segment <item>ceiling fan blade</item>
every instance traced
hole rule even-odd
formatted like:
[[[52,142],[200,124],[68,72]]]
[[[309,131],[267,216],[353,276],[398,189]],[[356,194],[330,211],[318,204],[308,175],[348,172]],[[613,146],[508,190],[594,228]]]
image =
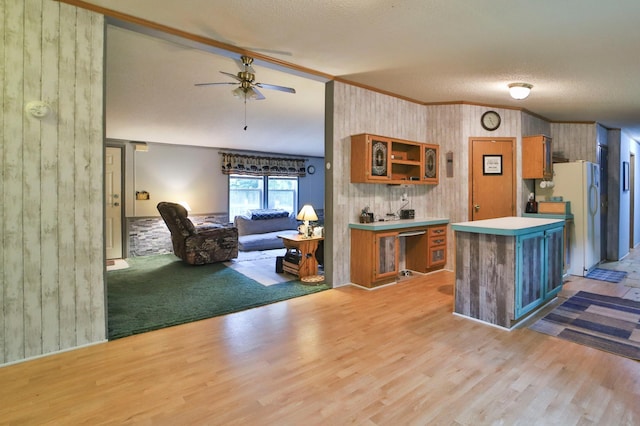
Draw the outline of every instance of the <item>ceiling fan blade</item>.
[[[252,98],[254,100],[261,100],[265,99],[265,97],[259,90],[254,87],[251,87],[250,90],[253,91],[254,95]]]
[[[255,86],[266,89],[276,90],[285,92],[290,93],[296,93],[295,89],[287,87],[262,83],[255,83]]]
[[[242,79],[239,77],[237,75],[222,71],[218,71],[223,74],[231,77],[236,80],[240,82],[242,82]]]
[[[197,83],[193,85],[197,86],[201,86],[216,85],[237,85],[237,83],[235,82],[213,82],[211,83]]]

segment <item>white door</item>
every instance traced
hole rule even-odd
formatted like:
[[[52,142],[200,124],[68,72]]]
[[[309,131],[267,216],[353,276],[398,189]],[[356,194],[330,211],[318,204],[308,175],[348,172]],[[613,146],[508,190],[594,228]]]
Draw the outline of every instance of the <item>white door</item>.
[[[121,198],[122,190],[121,172],[122,156],[122,150],[119,148],[107,147],[105,155],[105,225],[106,233],[105,237],[106,255],[106,259],[115,259],[122,258],[122,202]]]

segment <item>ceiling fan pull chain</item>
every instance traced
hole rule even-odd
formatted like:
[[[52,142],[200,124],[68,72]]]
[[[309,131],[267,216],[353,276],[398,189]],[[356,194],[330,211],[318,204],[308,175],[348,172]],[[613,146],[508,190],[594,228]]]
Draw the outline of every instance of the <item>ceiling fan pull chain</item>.
[[[246,94],[245,92],[244,101],[244,130],[246,131],[248,126],[247,125],[247,105]]]

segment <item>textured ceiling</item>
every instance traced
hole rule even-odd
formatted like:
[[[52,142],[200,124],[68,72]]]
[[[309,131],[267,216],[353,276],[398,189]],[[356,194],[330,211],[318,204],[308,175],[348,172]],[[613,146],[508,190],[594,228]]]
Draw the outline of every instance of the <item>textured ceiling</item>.
[[[466,101],[499,106],[521,107],[553,121],[596,121],[610,128],[621,128],[635,139],[640,139],[640,27],[637,23],[640,3],[636,0],[606,2],[590,0],[486,0],[462,1],[442,0],[294,1],[128,0],[89,0],[93,4],[238,47],[245,48],[276,59],[424,102]],[[314,123],[313,113],[323,114],[323,83],[276,71],[272,67],[256,67],[258,81],[301,88],[296,95],[264,90],[267,99],[247,106],[248,131],[234,132],[208,120],[207,111],[240,113],[225,119],[225,124],[243,130],[243,104],[232,98],[225,85],[181,92],[189,84],[203,81],[224,81],[217,70],[236,72],[238,66],[229,58],[152,40],[131,41],[122,28],[108,31],[108,136],[123,135],[136,129],[139,140],[149,140],[144,135],[162,119],[164,135],[173,137],[171,127],[180,126],[184,138],[199,146],[210,140],[215,147],[230,139],[259,139],[264,126],[279,122],[281,139],[291,150],[291,139],[308,147],[307,155],[321,155],[323,117]],[[506,84],[521,80],[534,85],[531,96],[522,102],[509,99]],[[144,119],[122,130],[129,112],[121,109],[123,101],[144,104]],[[151,90],[173,89],[170,106]],[[139,87],[153,83],[144,102],[135,100]],[[119,98],[120,118],[109,104]],[[308,103],[301,97],[314,96]],[[310,125],[307,131],[298,128],[303,125]],[[278,118],[270,117],[271,112],[278,112]],[[213,105],[217,101],[224,101],[222,106]]]

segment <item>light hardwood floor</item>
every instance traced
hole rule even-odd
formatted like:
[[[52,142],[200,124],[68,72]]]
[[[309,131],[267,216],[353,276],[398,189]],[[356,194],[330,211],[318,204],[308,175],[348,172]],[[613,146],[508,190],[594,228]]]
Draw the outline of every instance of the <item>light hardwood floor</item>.
[[[525,327],[507,331],[452,315],[453,273],[444,271],[369,292],[352,286],[335,289],[234,314],[178,326],[0,368],[0,423],[27,425],[57,424],[264,425],[402,425],[406,424],[469,425],[549,425],[640,425],[640,363],[535,332]],[[624,286],[576,278],[566,285],[565,296],[580,288],[611,293],[624,291]]]

